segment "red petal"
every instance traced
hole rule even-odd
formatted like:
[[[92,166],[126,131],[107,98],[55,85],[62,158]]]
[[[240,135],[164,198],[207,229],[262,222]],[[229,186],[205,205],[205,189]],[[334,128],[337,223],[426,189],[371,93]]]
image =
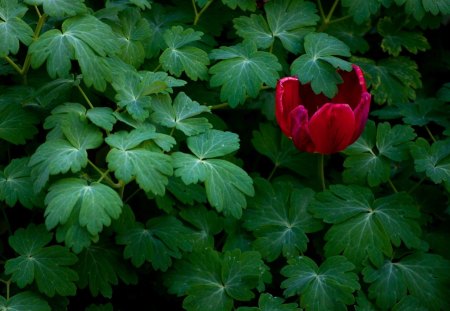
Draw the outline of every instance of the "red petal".
[[[353,70],[349,72],[339,70],[339,73],[343,80],[343,82],[338,87],[338,92],[331,102],[336,103],[345,103],[349,104],[352,109],[356,108],[360,102],[363,93],[366,92],[366,86],[363,74],[360,68],[356,65],[352,65]]]
[[[277,121],[281,129],[285,135],[289,137],[291,136],[291,132],[289,124],[289,116],[290,112],[298,106],[300,102],[299,91],[299,87],[300,85],[298,79],[295,77],[286,77],[279,80],[276,87],[276,106],[275,112]]]
[[[350,143],[353,137],[355,130],[355,117],[351,107],[347,104],[342,104],[328,103],[323,106],[314,114],[309,123],[309,133],[315,146],[315,152],[326,154],[336,153],[346,148]]]
[[[355,131],[350,143],[351,144],[359,138],[363,131],[368,117],[371,99],[371,95],[367,92],[364,92],[362,95],[361,100],[355,110],[354,108],[355,126]]]
[[[309,118],[308,116],[308,112],[306,108],[302,106],[297,106],[290,114],[290,119],[291,135],[294,143],[297,148],[302,151],[310,152],[314,152],[314,145],[312,141],[309,133],[308,122]]]

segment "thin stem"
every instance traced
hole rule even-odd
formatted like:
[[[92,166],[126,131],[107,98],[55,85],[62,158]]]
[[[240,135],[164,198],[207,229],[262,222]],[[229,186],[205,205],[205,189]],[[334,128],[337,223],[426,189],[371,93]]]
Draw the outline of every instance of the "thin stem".
[[[124,203],[126,203],[138,193],[143,189],[139,188],[137,189],[129,196],[124,200]]]
[[[7,62],[20,74],[22,74],[22,68],[20,68],[20,66],[15,63],[12,59],[7,56],[4,57]]]
[[[423,176],[419,182],[418,182],[412,187],[411,188],[408,192],[408,194],[410,194],[416,190],[422,183],[425,179],[425,175],[424,178]]]
[[[94,108],[94,107],[89,99],[83,90],[80,86],[80,85],[77,84],[77,87],[80,92],[87,103],[91,109]]]
[[[335,23],[340,22],[344,20],[348,19],[352,17],[351,15],[347,15],[336,19],[330,20],[328,23],[328,25]]]
[[[318,160],[319,175],[319,179],[320,177],[321,185],[324,192],[326,189],[325,177],[324,172],[324,154],[320,154],[319,161]]]
[[[194,21],[193,25],[197,25],[199,20],[201,16],[211,4],[212,4],[213,0],[209,0],[199,12],[198,13],[195,4],[195,0],[191,1],[193,2],[195,10],[196,15]]]
[[[159,63],[155,68],[153,71],[154,72],[158,71],[161,67],[161,63]]]
[[[0,282],[4,283],[6,286],[6,300],[9,300],[10,296],[10,287],[11,281],[10,279],[6,281],[2,279],[0,279]]]
[[[322,23],[318,30],[319,32],[325,30],[328,26],[336,8],[339,2],[339,0],[335,0],[327,16],[325,18],[325,16],[322,5],[321,6],[321,1],[319,0],[319,9],[321,13],[322,21]]]
[[[275,164],[269,175],[267,179],[269,180],[267,181],[270,181],[278,167],[278,164]]]
[[[428,134],[434,143],[435,141],[436,143],[436,140],[432,133],[431,132],[431,131],[427,125],[425,125],[425,128]]]
[[[229,104],[227,103],[220,103],[222,104],[212,105],[208,107],[212,110],[219,109],[223,108],[228,107]]]
[[[34,6],[37,13],[39,17],[39,19],[34,32],[33,38],[34,40],[38,39],[43,26],[47,17],[47,15],[45,14],[41,14],[37,6]],[[22,69],[22,74],[24,77],[24,79],[26,79],[26,75],[30,67],[31,63],[31,54],[27,53]]]
[[[98,183],[102,181],[103,179],[110,185],[114,188],[117,188],[115,189],[122,187],[122,183],[119,181],[118,183],[114,183],[108,175],[109,174],[109,170],[103,171],[95,165],[92,161],[88,159],[88,163],[100,174],[100,178],[97,181]]]
[[[326,18],[326,23],[328,24],[330,21],[339,2],[339,0],[335,0],[335,1],[332,6]]]
[[[198,14],[197,5],[196,7],[195,0],[192,0],[192,4],[194,11],[196,17]]]
[[[175,129],[175,128],[174,126],[171,130],[170,134],[168,135],[173,136]]]
[[[388,179],[388,183],[392,189],[395,193],[398,193],[398,190],[397,189],[390,178]]]
[[[320,13],[322,20],[325,20],[325,15],[321,1],[322,0],[318,0],[318,5]]]

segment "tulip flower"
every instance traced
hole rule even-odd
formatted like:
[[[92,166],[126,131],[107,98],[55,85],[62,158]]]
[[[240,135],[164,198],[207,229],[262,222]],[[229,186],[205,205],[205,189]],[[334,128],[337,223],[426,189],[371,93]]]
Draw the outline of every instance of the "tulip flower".
[[[364,129],[368,116],[371,96],[367,91],[363,73],[358,66],[352,64],[352,72],[337,70],[343,81],[339,86],[337,94],[331,99],[322,94],[314,94],[310,84],[301,84],[297,77],[286,77],[279,80],[276,89],[276,118],[283,133],[292,139],[298,150],[314,153],[329,154],[341,151],[358,139]]]

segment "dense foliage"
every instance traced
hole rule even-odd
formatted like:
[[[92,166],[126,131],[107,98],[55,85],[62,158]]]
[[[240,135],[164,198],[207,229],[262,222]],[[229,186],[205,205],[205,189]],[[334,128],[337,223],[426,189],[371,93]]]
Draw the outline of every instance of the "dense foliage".
[[[448,40],[450,7],[449,0],[191,0],[154,1],[146,0],[0,0],[0,233],[1,275],[0,310],[131,310],[130,305],[144,305],[150,310],[246,311],[267,310],[449,310],[450,280],[449,216],[450,166],[450,44]],[[370,118],[361,137],[341,153],[326,155],[299,152],[277,126],[274,115],[275,89],[278,78],[296,75],[301,83],[310,83],[313,91],[333,98],[342,80],[337,71],[350,71],[353,63],[362,68],[372,100]]]

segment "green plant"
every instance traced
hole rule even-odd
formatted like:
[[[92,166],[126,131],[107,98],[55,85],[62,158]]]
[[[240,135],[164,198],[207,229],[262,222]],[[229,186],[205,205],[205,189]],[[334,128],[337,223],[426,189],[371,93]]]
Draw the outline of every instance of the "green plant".
[[[448,22],[450,7],[448,0],[272,0],[268,1],[234,0],[151,1],[147,0],[0,0],[0,183],[2,288],[0,308],[7,310],[129,310],[131,301],[150,309],[223,310],[413,310],[444,310],[449,308],[450,255],[448,246],[450,171],[450,100]],[[280,77],[296,75],[302,83],[310,82],[314,91],[332,98],[341,80],[336,70],[350,70],[352,62],[363,70],[372,98],[370,119],[361,137],[341,153],[324,156],[299,152],[274,124],[275,85]]]

